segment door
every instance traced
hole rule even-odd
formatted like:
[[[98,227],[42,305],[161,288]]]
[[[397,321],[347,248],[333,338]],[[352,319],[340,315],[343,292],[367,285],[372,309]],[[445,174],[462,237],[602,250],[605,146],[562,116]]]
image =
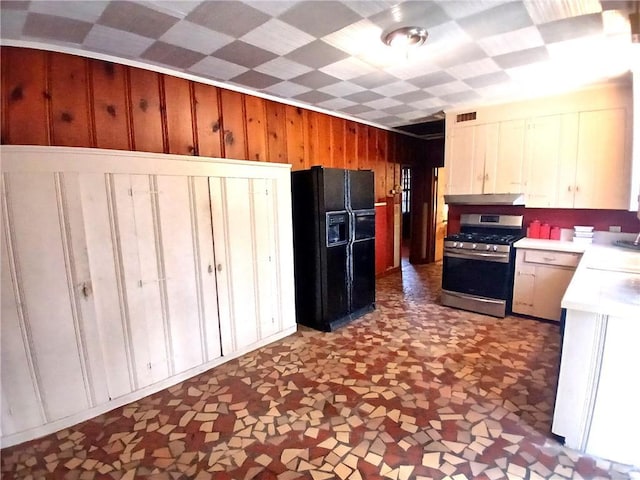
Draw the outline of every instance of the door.
[[[524,182],[523,177],[524,171],[523,164],[524,160],[525,130],[525,120],[513,120],[511,121],[500,122],[499,127],[498,152],[495,174],[495,183],[492,190],[487,193],[517,193],[524,192]]]
[[[563,114],[532,119],[527,125],[525,145],[526,203],[527,207],[538,208],[551,207],[557,204],[557,199],[559,176],[561,158]]]

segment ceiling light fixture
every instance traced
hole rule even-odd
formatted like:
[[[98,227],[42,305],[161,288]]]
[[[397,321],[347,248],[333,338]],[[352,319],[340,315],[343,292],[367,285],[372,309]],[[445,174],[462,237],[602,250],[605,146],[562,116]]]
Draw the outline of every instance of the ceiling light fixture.
[[[424,44],[428,36],[427,30],[423,28],[414,26],[408,26],[395,29],[386,33],[382,34],[381,39],[387,46],[405,48],[412,47],[417,47]]]

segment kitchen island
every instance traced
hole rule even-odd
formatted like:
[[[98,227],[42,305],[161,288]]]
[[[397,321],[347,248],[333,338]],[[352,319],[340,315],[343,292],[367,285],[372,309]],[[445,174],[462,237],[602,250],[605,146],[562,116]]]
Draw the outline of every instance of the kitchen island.
[[[552,429],[553,433],[565,438],[566,446],[600,457],[640,467],[640,417],[637,413],[640,396],[640,377],[638,373],[640,362],[640,252],[613,246],[589,245],[585,252],[562,300],[562,308],[566,309],[560,369]]]

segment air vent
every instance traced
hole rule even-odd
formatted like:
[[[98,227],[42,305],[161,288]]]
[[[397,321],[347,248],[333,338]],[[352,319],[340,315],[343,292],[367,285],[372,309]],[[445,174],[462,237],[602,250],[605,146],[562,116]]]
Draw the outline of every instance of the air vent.
[[[471,121],[476,119],[476,112],[470,112],[468,113],[458,114],[456,117],[456,123]]]

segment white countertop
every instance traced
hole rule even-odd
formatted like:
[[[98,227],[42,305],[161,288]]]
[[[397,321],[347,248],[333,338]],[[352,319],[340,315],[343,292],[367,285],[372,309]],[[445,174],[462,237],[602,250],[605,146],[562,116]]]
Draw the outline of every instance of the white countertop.
[[[582,253],[592,245],[570,241],[528,238],[526,237],[515,242],[514,246],[517,248],[523,248],[539,250],[544,250],[565,252],[578,253]]]
[[[562,308],[578,310],[640,320],[640,252],[622,248],[612,245],[603,245],[594,244],[580,246],[584,247],[584,254],[581,260],[561,303]]]

